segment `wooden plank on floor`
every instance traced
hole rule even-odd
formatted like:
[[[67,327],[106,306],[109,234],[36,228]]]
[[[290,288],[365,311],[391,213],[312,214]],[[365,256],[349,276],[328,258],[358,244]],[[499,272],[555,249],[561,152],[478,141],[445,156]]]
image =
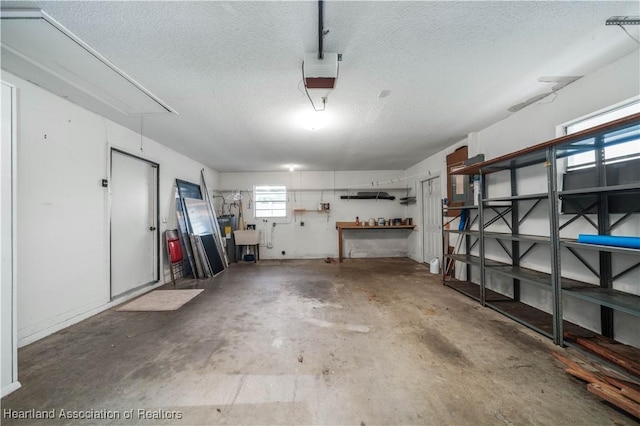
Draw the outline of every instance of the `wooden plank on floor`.
[[[622,387],[621,390],[621,394],[639,404],[640,404],[640,392],[637,391],[627,387]]]
[[[598,383],[591,383],[587,385],[587,389],[592,393],[627,412],[640,419],[640,405],[632,400],[627,398],[619,393],[611,386]]]
[[[607,382],[616,386],[621,387],[609,380],[617,380],[621,383],[627,383],[629,387],[635,388],[636,386],[640,391],[640,380],[634,380],[631,374],[626,372],[623,374],[621,370],[615,370],[604,364],[603,366],[601,358],[594,358],[592,354],[578,351],[577,349],[568,348],[564,351],[569,355],[583,363],[588,365],[601,373],[607,378]]]
[[[564,336],[567,341],[573,342],[590,353],[595,354],[635,375],[640,383],[640,348],[627,345],[593,332],[572,332],[565,332]]]
[[[622,379],[610,377],[611,376],[606,376],[605,378],[606,382],[612,385],[621,389],[627,388],[639,393],[640,393],[640,386],[636,383],[630,382]]]
[[[597,354],[603,358],[617,365],[635,375],[640,377],[640,363],[614,351],[605,347],[590,339],[577,338],[575,343]]]
[[[605,383],[605,379],[603,375],[598,372],[589,370],[585,368],[576,362],[570,359],[566,356],[557,352],[552,352],[552,356],[559,361],[568,367],[565,371],[570,374],[583,380],[590,383]]]

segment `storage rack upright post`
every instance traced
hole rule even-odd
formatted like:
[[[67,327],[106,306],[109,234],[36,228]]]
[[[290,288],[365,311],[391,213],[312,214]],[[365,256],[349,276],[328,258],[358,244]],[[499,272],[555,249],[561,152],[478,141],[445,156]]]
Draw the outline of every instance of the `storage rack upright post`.
[[[477,207],[478,231],[463,230],[459,232],[468,236],[478,236],[479,256],[469,254],[475,243],[466,238],[465,253],[447,253],[448,247],[443,247],[444,264],[453,260],[466,263],[471,273],[471,266],[479,268],[479,283],[472,287],[469,275],[466,282],[447,279],[443,267],[443,282],[477,300],[481,303],[549,337],[558,345],[566,344],[564,331],[581,334],[590,331],[564,318],[563,295],[600,305],[600,334],[615,339],[614,326],[615,312],[619,311],[640,318],[640,279],[633,279],[616,289],[616,282],[624,277],[640,276],[640,249],[578,243],[569,226],[577,221],[591,224],[600,235],[608,235],[623,223],[637,217],[640,210],[640,174],[637,170],[629,172],[625,182],[607,182],[605,147],[640,139],[640,113],[577,133],[562,137],[487,161],[456,170],[455,175],[478,175],[480,180],[480,195]],[[571,155],[592,150],[595,155],[594,173],[597,177],[597,183],[587,188],[561,190],[558,179],[559,161]],[[546,192],[523,194],[518,192],[517,170],[534,165],[543,165],[546,170]],[[539,210],[547,203],[548,231],[538,235],[520,234],[521,226],[534,210]],[[534,286],[550,292],[551,306],[542,309],[520,301],[521,286]],[[581,267],[593,274],[595,283],[570,278],[563,274],[561,259],[563,252],[578,260]],[[489,197],[487,176],[491,174],[509,172],[510,196]],[[535,248],[543,245],[549,250],[549,267],[532,269],[521,266],[521,260]],[[511,282],[511,294],[503,294],[487,288],[488,273],[508,278]],[[609,203],[617,195],[632,207],[612,222]],[[590,197],[595,200],[587,206],[577,206],[574,213],[560,215],[560,203],[573,203],[576,197]],[[488,258],[487,253],[495,257],[495,253],[487,251],[486,243],[490,241],[495,242],[505,251],[509,261]],[[594,266],[581,252],[598,252],[598,265]],[[626,257],[616,273],[613,269],[612,255]],[[507,227],[508,231],[497,232],[487,229],[496,223]],[[445,230],[443,225],[443,235],[459,231]],[[447,209],[443,206],[443,224]],[[590,214],[596,214],[597,220],[591,219]],[[573,237],[560,237],[563,232]]]
[[[479,266],[479,257],[473,255],[472,253],[479,241],[479,233],[477,229],[471,229],[477,226],[478,220],[477,205],[465,206],[451,206],[443,205],[442,210],[442,224],[441,224],[443,243],[443,257],[442,278],[444,284],[478,301],[483,301],[481,286],[471,280],[472,269],[472,265]],[[457,261],[466,265],[466,279],[463,281],[449,275],[455,272],[455,264]],[[466,214],[466,222],[464,227],[455,229],[450,227],[457,221],[461,221],[464,214]],[[449,239],[456,236],[456,241],[454,244],[455,249],[453,253],[449,253]],[[449,212],[455,212],[454,216],[448,215]],[[464,246],[463,253],[461,251]]]

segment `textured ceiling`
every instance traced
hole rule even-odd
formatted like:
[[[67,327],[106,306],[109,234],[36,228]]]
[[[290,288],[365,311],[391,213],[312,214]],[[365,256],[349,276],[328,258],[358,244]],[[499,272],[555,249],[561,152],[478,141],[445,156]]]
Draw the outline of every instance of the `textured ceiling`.
[[[326,112],[314,113],[302,89],[301,64],[304,54],[317,51],[317,3],[309,1],[267,2],[176,1],[172,2],[140,1],[2,2],[2,8],[41,8],[180,114],[144,115],[144,135],[221,171],[272,171],[293,163],[303,170],[368,170],[405,169],[452,143],[509,115],[508,108],[549,90],[556,84],[538,82],[539,77],[584,75],[639,48],[619,27],[605,27],[604,20],[613,15],[639,15],[640,2],[548,2],[398,2],[325,1],[325,51],[343,53],[335,90],[310,90],[315,102],[327,95]],[[108,117],[138,132],[141,118],[112,112]],[[321,115],[325,127],[312,131],[302,127],[304,115]],[[381,90],[390,90],[389,96],[377,98]],[[639,27],[627,27],[637,38]]]

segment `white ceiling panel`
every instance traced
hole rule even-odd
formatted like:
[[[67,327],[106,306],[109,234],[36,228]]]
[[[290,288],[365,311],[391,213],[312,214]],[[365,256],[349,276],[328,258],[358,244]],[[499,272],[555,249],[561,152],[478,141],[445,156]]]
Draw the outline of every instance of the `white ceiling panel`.
[[[2,12],[1,38],[2,54],[2,68],[83,106],[101,112],[106,105],[122,114],[139,114],[172,112],[171,108],[161,102],[142,87],[42,11],[21,10],[11,10]]]

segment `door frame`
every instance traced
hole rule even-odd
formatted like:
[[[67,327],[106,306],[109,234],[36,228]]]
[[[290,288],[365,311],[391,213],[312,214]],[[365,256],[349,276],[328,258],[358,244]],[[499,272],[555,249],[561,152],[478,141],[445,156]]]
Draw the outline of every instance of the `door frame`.
[[[18,136],[17,103],[17,87],[1,79],[0,83],[8,87],[10,91],[11,103],[11,139],[10,143],[11,157],[11,207],[10,211],[11,215],[11,250],[12,254],[11,267],[12,271],[11,284],[11,297],[12,361],[12,382],[0,390],[0,395],[4,397],[9,394],[20,388],[21,384],[18,378],[18,318],[17,311],[18,307],[17,300],[17,271],[17,223],[18,219],[17,208],[17,182],[18,178],[17,169],[17,140]]]
[[[426,253],[425,222],[426,214],[425,209],[425,205],[424,194],[425,184],[430,181],[441,178],[440,172],[429,174],[429,178],[424,180],[420,181],[421,192],[420,194],[421,202],[422,228],[422,263],[427,263],[430,261],[425,259]],[[441,188],[442,182],[440,182],[440,187],[436,193],[440,194],[438,198],[441,199],[442,197],[442,193]],[[440,229],[440,239],[442,239],[442,229]],[[442,263],[442,258],[438,260]],[[443,252],[440,256],[444,256]]]
[[[149,282],[129,290],[125,293],[117,295],[116,297],[121,297],[126,295],[143,287],[157,283],[160,279],[161,258],[160,255],[161,250],[160,237],[160,212],[159,197],[160,193],[159,189],[160,185],[160,164],[137,155],[132,154],[117,148],[110,147],[109,164],[109,186],[112,181],[113,154],[115,153],[129,157],[143,162],[148,164],[156,169],[155,196],[155,211],[156,215],[155,219],[156,223],[155,238],[156,249],[155,258],[156,267],[154,272],[155,276],[153,280]],[[112,246],[112,218],[111,211],[112,209],[111,196],[110,194],[109,211],[109,300],[114,300],[113,289],[112,276],[111,272],[112,268],[112,258],[111,254]]]

